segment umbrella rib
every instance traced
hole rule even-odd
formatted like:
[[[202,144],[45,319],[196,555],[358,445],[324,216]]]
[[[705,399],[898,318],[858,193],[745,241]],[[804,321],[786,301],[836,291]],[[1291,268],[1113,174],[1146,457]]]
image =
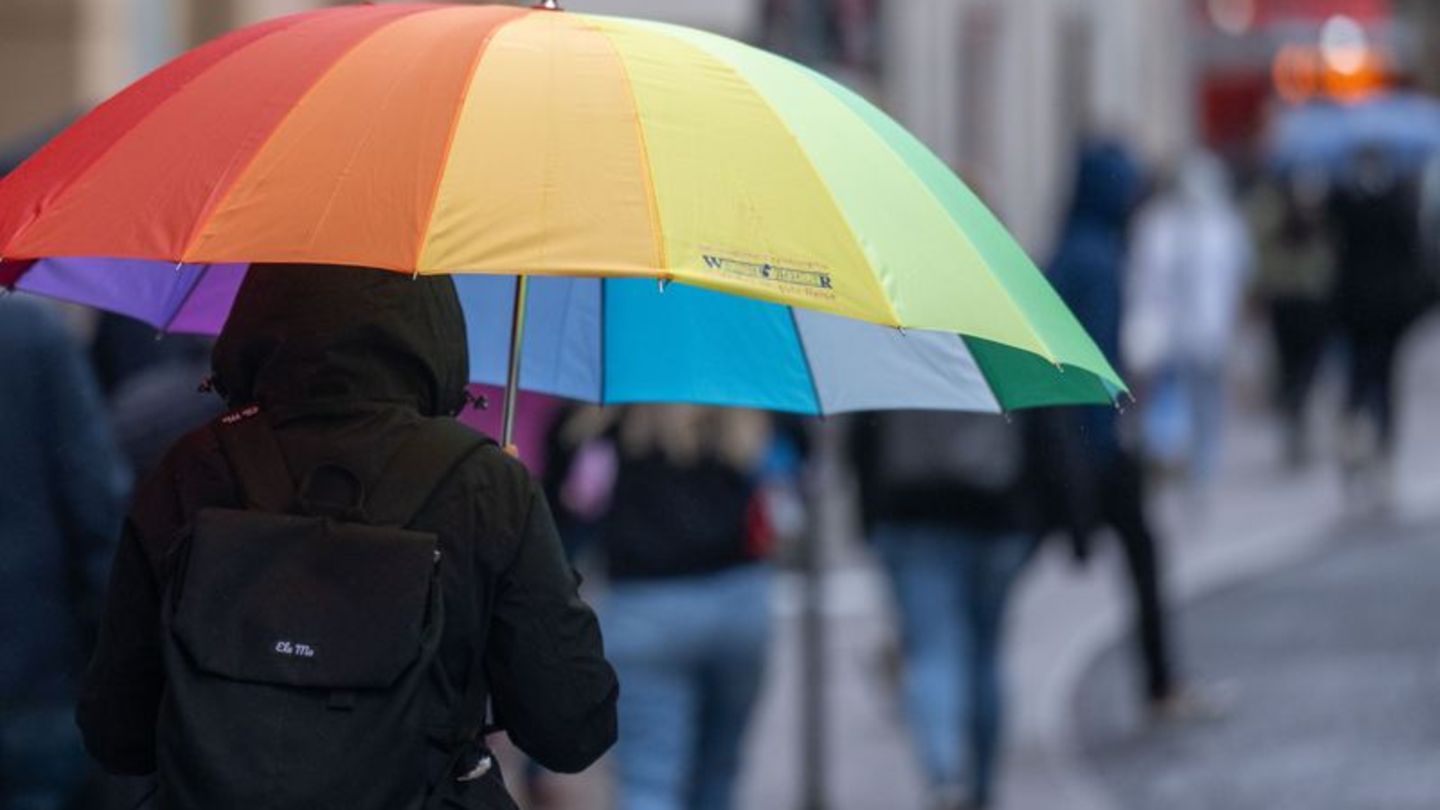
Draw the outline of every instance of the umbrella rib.
[[[631,110],[640,150],[640,160],[655,251],[655,266],[662,278],[669,278],[668,258],[654,179],[653,167],[649,159],[649,147],[644,125],[639,112],[639,104],[628,64],[610,34],[603,27],[590,22],[585,22],[582,15],[582,25],[597,34],[609,47],[625,79],[624,86],[625,92],[631,103]]]
[[[168,313],[163,323],[156,326],[163,331],[169,333],[174,322],[179,316],[209,274],[212,264],[203,264],[190,280],[188,286],[180,296],[178,301]]]
[[[437,173],[424,218],[424,226],[420,233],[412,268],[413,272],[418,274],[430,231],[433,226],[434,216],[444,179],[446,175],[455,140],[463,113],[470,101],[470,95],[477,74],[491,43],[498,32],[527,15],[522,14],[493,27],[487,32],[478,46],[470,64],[463,91],[459,97],[460,103],[456,104],[446,138],[444,151],[445,161]]]
[[[878,143],[881,149],[890,154],[897,163],[911,171],[924,194],[945,214],[945,219],[964,242],[989,265],[989,261],[963,226],[951,216],[944,202],[888,139],[861,115],[855,115],[859,128]],[[1017,301],[1014,293],[1000,275],[991,270],[990,274],[996,285],[1004,294],[1004,299],[1017,314],[1019,320],[1041,350],[1038,354],[1054,365],[1061,366],[1061,362],[1049,343],[1036,329],[1033,321],[1024,308]],[[841,105],[850,106],[841,93],[854,93],[829,77],[811,68],[800,66],[816,78],[821,87],[826,89]]]
[[[708,47],[672,34],[668,29],[676,27],[651,22],[642,27],[670,40],[680,46],[700,54],[733,77],[739,85],[745,87],[769,115],[791,143],[803,164],[815,178],[839,220],[846,226],[847,235],[853,244],[856,253],[865,259],[867,267],[877,286],[883,293],[883,286],[876,272],[873,259],[865,249],[853,222],[836,196],[827,179],[792,128],[769,98],[763,93],[731,62]],[[901,323],[893,302],[888,295],[881,295],[882,300],[891,318],[889,325],[895,326]],[[691,284],[705,287],[692,278]],[[786,303],[776,299],[776,303]]]
[[[995,406],[993,413],[1008,414],[1010,410],[1002,401],[997,385],[991,378],[990,373],[971,349],[964,335],[954,333],[950,335],[956,339],[965,355],[969,357],[984,384],[984,388]]]
[[[230,181],[223,189],[217,184],[211,191],[185,240],[178,261],[186,262],[205,225],[216,211],[220,210],[263,153],[272,136],[282,129],[303,104],[340,66],[356,50],[402,20],[413,15],[436,11],[438,7],[418,7],[405,10],[361,36],[336,56],[334,60],[315,76],[304,90],[276,121],[253,151],[244,160],[244,165],[230,177]]]
[[[826,415],[826,409],[820,393],[809,355],[809,351],[803,330],[801,329],[793,306],[787,306],[786,309],[797,340],[807,379],[814,399],[816,414],[822,417]]]
[[[820,170],[814,159],[806,149],[804,144],[768,97],[757,90],[735,66],[716,55],[710,55],[726,69],[730,71],[751,90],[762,105],[769,111],[781,129],[793,144],[804,163],[816,177],[839,218],[847,227],[850,237],[855,243],[858,253],[866,259],[867,268],[874,279],[878,288],[884,291],[885,286],[879,276],[874,258],[867,251],[850,216],[840,202],[824,173]],[[903,326],[894,301],[887,291],[882,297],[886,309],[891,315],[892,325]]]

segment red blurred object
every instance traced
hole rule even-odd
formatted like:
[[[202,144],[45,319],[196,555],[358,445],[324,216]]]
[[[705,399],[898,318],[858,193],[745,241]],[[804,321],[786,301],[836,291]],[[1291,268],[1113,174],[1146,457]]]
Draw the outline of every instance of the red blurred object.
[[[1348,16],[1363,24],[1381,23],[1393,17],[1393,0],[1232,0],[1232,2],[1249,2],[1251,6],[1249,24],[1254,27],[1263,27],[1290,22],[1318,22],[1337,15]],[[1216,0],[1194,0],[1194,8],[1201,19],[1210,20]]]
[[[1264,73],[1245,71],[1215,73],[1207,77],[1202,87],[1200,100],[1205,141],[1211,148],[1248,142],[1259,134],[1262,124],[1262,112],[1271,94],[1270,77]]]
[[[33,260],[15,261],[6,261],[0,260],[0,288],[10,289],[34,262]]]
[[[767,494],[764,487],[758,487],[752,496],[746,510],[745,519],[745,549],[747,556],[753,559],[765,559],[770,557],[776,545],[777,535],[766,500]]]
[[[1355,102],[1390,85],[1393,67],[1384,49],[1366,45],[1353,67],[1328,64],[1320,40],[1290,41],[1268,56],[1213,65],[1202,71],[1197,100],[1206,144],[1226,152],[1253,142],[1263,128],[1264,110],[1273,97],[1294,105],[1319,97]],[[1364,28],[1373,28],[1394,19],[1394,0],[1192,0],[1199,25],[1219,31],[1223,20],[1230,20],[1237,27],[1224,33],[1234,36],[1260,34],[1292,23],[1319,29],[1327,20],[1340,16],[1349,17]]]
[[[1390,18],[1393,12],[1391,0],[1256,0],[1257,24],[1262,25],[1298,20],[1312,21],[1325,19],[1335,15],[1343,15],[1351,17],[1362,23],[1381,22]]]

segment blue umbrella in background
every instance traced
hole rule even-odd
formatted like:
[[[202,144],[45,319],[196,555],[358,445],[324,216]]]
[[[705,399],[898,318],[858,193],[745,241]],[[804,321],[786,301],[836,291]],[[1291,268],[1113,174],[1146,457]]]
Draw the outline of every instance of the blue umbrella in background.
[[[1302,169],[1318,169],[1333,172],[1343,169],[1358,149],[1375,145],[1387,150],[1398,166],[1411,170],[1419,169],[1433,154],[1440,153],[1440,102],[1418,92],[1395,92],[1351,104],[1328,101],[1310,102],[1290,108],[1279,116],[1268,144],[1268,161],[1272,169],[1281,172]]]

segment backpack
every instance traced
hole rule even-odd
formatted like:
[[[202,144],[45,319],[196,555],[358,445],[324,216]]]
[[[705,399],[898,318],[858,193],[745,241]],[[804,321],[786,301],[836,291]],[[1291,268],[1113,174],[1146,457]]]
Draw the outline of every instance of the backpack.
[[[436,534],[406,528],[455,466],[487,440],[449,419],[428,419],[389,461],[372,492],[337,464],[321,464],[295,488],[275,435],[257,406],[222,416],[213,427],[243,493],[245,509],[206,507],[197,512],[175,548],[163,593],[162,622],[166,689],[158,719],[159,806],[189,810],[323,810],[404,810],[467,806],[439,796],[453,791],[452,772],[462,779],[492,770],[481,736],[486,700],[479,638],[465,691],[457,696],[436,657],[445,622],[439,571],[444,564]],[[309,499],[310,481],[322,467],[348,475],[357,485],[355,503],[325,509]],[[436,733],[437,714],[444,705],[456,706],[455,723]],[[477,806],[513,807],[493,771],[495,802]],[[448,766],[437,774],[436,758]]]
[[[931,410],[880,413],[875,476],[878,484],[890,490],[931,489],[947,486],[959,491],[990,495],[1002,494],[1013,488],[1022,477],[1024,465],[1024,443],[1019,427],[1007,417],[995,414]]]

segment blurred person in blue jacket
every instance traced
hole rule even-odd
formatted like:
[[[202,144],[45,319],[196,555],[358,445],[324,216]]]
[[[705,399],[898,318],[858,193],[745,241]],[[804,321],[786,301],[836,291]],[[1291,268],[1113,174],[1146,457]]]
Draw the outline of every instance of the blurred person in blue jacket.
[[[1331,185],[1327,173],[1314,169],[1296,169],[1261,183],[1248,200],[1249,217],[1256,249],[1256,289],[1267,308],[1277,367],[1276,401],[1282,421],[1285,461],[1292,470],[1304,466],[1310,458],[1307,424],[1308,401],[1325,354],[1332,327],[1332,298],[1336,272],[1336,252],[1326,208]]]
[[[1146,513],[1145,474],[1118,408],[1110,405],[1054,409],[1039,414],[1032,420],[1034,460],[1045,526],[1070,534],[1079,560],[1088,557],[1090,535],[1106,527],[1116,535],[1125,557],[1133,596],[1145,695],[1152,717],[1160,719],[1184,716],[1195,701],[1177,684],[1164,605],[1159,542]],[[1142,172],[1126,148],[1116,142],[1095,142],[1081,149],[1070,210],[1049,273],[1052,284],[1109,360],[1125,375],[1120,346],[1130,222],[1142,192]]]
[[[44,304],[16,295],[0,297],[0,428],[0,453],[7,481],[0,488],[0,810],[61,810],[77,800],[88,772],[88,760],[72,716],[77,681],[94,638],[110,559],[121,524],[129,480],[114,443],[94,377],[82,354],[57,317]]]

